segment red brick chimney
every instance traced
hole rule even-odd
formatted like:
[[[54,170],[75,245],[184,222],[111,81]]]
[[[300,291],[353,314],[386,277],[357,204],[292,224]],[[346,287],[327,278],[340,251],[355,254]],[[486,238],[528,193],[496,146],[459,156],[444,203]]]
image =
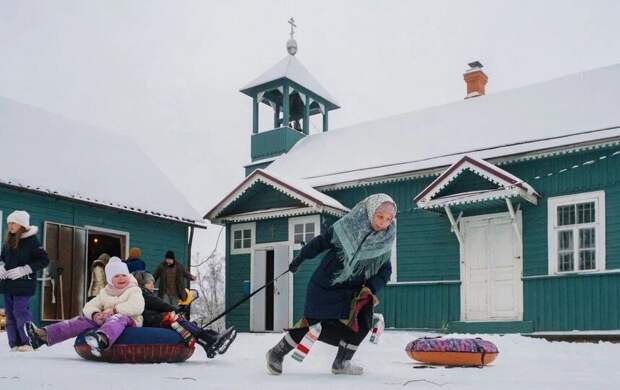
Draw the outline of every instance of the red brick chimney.
[[[467,64],[471,67],[464,74],[463,76],[467,86],[467,94],[465,98],[466,99],[485,95],[485,87],[489,78],[487,76],[482,70],[483,65],[479,61],[474,61],[474,62]]]

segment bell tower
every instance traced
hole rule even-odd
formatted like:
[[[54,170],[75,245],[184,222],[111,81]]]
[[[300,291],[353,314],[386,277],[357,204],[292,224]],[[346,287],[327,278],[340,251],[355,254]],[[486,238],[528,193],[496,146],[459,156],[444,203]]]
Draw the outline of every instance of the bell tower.
[[[322,132],[328,131],[329,125],[329,111],[340,108],[337,102],[320,84],[297,58],[298,46],[294,36],[296,25],[292,17],[288,22],[290,26],[290,37],[286,43],[287,55],[281,60],[257,78],[242,88],[240,92],[253,99],[253,110],[251,148],[251,163],[245,166],[246,176],[256,169],[266,167],[279,156],[287,152],[300,140],[310,134],[310,117],[314,115],[322,115]],[[259,104],[264,104],[270,107],[273,114],[273,126],[266,129],[259,129]]]

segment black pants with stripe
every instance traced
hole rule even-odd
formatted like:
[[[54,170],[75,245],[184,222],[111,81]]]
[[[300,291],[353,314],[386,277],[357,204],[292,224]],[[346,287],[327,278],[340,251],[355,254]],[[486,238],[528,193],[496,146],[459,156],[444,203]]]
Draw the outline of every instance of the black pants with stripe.
[[[365,305],[360,311],[357,316],[359,328],[358,332],[354,332],[351,328],[346,325],[339,320],[333,319],[325,319],[321,320],[311,319],[307,319],[310,326],[320,322],[322,327],[319,340],[334,346],[339,346],[341,340],[348,344],[358,346],[364,339],[372,327],[373,311],[373,306],[372,302]],[[297,343],[301,342],[304,336],[308,332],[309,327],[289,329],[289,336]]]

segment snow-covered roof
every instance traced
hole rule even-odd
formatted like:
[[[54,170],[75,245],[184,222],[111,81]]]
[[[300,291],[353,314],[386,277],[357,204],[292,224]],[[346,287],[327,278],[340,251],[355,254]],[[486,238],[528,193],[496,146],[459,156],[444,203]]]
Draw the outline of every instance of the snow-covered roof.
[[[301,208],[278,208],[265,211],[253,212],[245,213],[229,220],[241,221],[247,219],[258,219],[296,215],[300,213],[308,213],[325,212],[339,216],[343,215],[350,210],[336,200],[327,195],[316,190],[308,185],[295,180],[291,180],[261,169],[256,169],[225,197],[211,210],[204,217],[214,222],[222,222],[222,212],[230,205],[240,198],[244,193],[258,182],[264,183],[281,192],[293,198],[297,199],[307,207]]]
[[[204,225],[202,219],[180,192],[134,142],[123,135],[80,123],[46,111],[5,98],[0,97],[0,183],[86,202],[191,224]]]
[[[287,78],[292,81],[311,91],[335,105],[339,107],[339,103],[331,95],[314,77],[296,57],[291,55],[288,55],[273,66],[241,89],[241,92],[269,82],[283,78]]]
[[[507,91],[474,98],[311,135],[299,141],[292,149],[269,166],[268,171],[300,180],[313,187],[318,187],[436,168],[450,165],[467,154],[482,160],[610,138],[620,137],[620,65],[613,65]]]

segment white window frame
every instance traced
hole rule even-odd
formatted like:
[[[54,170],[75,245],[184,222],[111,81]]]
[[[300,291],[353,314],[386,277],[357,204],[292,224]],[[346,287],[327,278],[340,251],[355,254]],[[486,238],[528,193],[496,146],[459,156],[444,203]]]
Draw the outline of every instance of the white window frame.
[[[590,273],[599,272],[606,270],[605,231],[606,226],[605,215],[605,191],[594,191],[592,192],[573,194],[564,196],[552,197],[548,199],[548,271],[550,275],[556,275]],[[574,225],[573,231],[578,233],[579,227],[590,226],[595,227],[595,258],[596,268],[589,270],[584,270],[574,269],[571,271],[558,271],[558,229],[567,229],[557,227],[557,208],[561,206],[571,205],[588,202],[595,202],[595,223]],[[578,246],[579,235],[573,232],[573,241],[575,246]],[[578,268],[579,256],[574,256],[574,266]],[[576,248],[575,253],[579,252]]]
[[[391,251],[391,256],[390,260],[392,271],[390,277],[389,284],[393,284],[398,282],[397,273],[397,234],[394,238],[394,240]]]
[[[87,249],[88,252],[88,236],[90,233],[97,234],[104,234],[109,233],[114,235],[123,236],[125,237],[125,246],[124,250],[125,258],[129,258],[130,240],[130,234],[128,231],[124,231],[107,228],[102,228],[97,226],[91,225],[85,225],[84,228],[86,229]]]
[[[255,245],[256,235],[256,225],[255,221],[250,223],[236,224],[231,225],[230,236],[230,252],[232,255],[241,254],[252,254],[252,249]],[[234,249],[234,232],[242,230],[251,230],[251,246],[248,248],[240,248]],[[242,242],[243,240],[243,232],[242,234]]]
[[[300,224],[304,224],[304,237],[305,235],[305,223],[314,223],[315,227],[315,237],[321,234],[320,215],[311,215],[309,216],[305,216],[299,217],[289,218],[289,241],[293,250],[300,250],[302,246],[298,242],[297,245],[294,241],[294,226]]]

